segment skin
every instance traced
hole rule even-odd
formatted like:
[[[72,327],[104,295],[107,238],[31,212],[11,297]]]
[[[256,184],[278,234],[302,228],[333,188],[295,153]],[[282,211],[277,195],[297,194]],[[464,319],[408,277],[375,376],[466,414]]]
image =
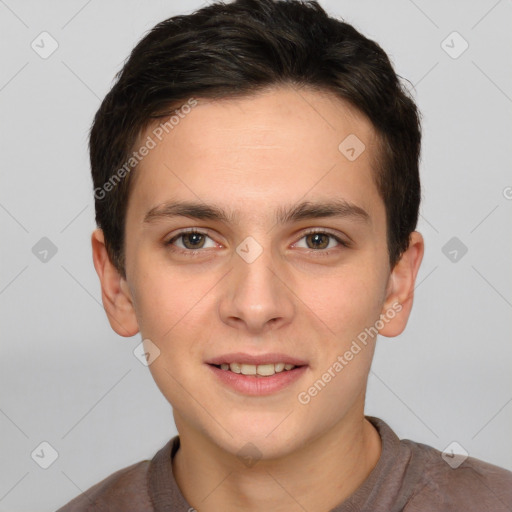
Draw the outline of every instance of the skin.
[[[356,490],[377,463],[381,452],[380,436],[364,416],[364,397],[375,344],[375,337],[306,405],[297,399],[350,348],[353,339],[399,303],[402,309],[380,329],[381,336],[396,336],[404,330],[411,310],[415,281],[425,248],[421,234],[413,231],[408,249],[394,268],[390,269],[386,240],[385,206],[376,189],[373,174],[378,153],[373,126],[363,115],[330,93],[281,87],[238,99],[203,100],[138,164],[126,218],[126,279],[122,278],[108,259],[101,230],[92,233],[93,260],[102,285],[103,303],[113,329],[124,337],[139,333],[157,346],[161,353],[149,367],[158,386],[172,406],[181,444],[172,465],[180,489],[190,505],[202,511],[329,511]],[[204,361],[231,352],[258,354],[280,352],[304,359],[309,364],[303,376],[290,386],[270,396],[249,397],[225,388]],[[343,199],[367,211],[368,222],[354,216],[310,218],[284,223],[276,222],[275,211],[305,201],[320,203]],[[223,208],[234,217],[226,220],[197,219],[180,216],[144,222],[145,213],[166,201],[195,201]],[[349,134],[356,134],[367,148],[355,161],[349,161],[337,148]],[[183,228],[195,228],[208,233],[202,249],[189,249],[191,238],[180,238],[171,245],[164,245]],[[249,264],[236,253],[236,247],[249,235],[263,248],[260,256]],[[248,442],[256,446],[262,457],[249,468],[236,454]],[[326,235],[319,238],[320,249],[305,233],[310,228],[351,242],[348,248]]]

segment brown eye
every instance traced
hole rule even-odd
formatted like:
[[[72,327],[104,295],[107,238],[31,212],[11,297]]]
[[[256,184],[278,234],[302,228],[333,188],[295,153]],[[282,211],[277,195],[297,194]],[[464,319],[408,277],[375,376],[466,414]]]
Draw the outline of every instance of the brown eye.
[[[339,249],[343,247],[348,248],[350,247],[350,243],[331,233],[326,231],[312,231],[304,233],[300,240],[292,245],[297,248],[306,249],[315,252],[329,254],[329,250],[334,249]]]
[[[194,231],[186,231],[178,234],[169,240],[166,245],[179,250],[184,251],[191,252],[195,250],[214,248],[217,247],[213,239],[205,233]]]
[[[189,249],[199,249],[203,247],[205,242],[205,235],[198,233],[186,233],[181,235],[182,240],[183,242],[183,246]]]
[[[323,249],[327,248],[332,237],[324,233],[311,233],[305,237],[308,248],[313,249]]]

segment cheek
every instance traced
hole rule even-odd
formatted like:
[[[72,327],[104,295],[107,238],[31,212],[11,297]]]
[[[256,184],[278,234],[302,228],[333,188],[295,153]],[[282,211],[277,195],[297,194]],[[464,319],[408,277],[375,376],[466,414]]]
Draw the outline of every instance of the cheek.
[[[200,319],[201,312],[208,303],[207,291],[210,287],[206,286],[202,287],[199,282],[195,282],[193,287],[190,282],[184,282],[168,277],[154,281],[150,279],[146,280],[137,298],[137,315],[142,336],[153,340],[168,352],[187,350],[189,354],[193,351],[197,338],[195,331],[204,330],[204,323]],[[183,341],[179,344],[175,341],[179,339]]]
[[[367,270],[373,266],[370,262],[365,267],[357,269],[353,266],[342,268],[337,273],[321,277],[317,276],[313,279],[306,276],[302,280],[300,297],[310,297],[304,301],[317,318],[338,340],[349,341],[367,327],[374,324],[379,316],[382,306],[384,279],[378,272]]]
[[[378,281],[374,279],[364,279],[351,273],[340,277],[332,287],[316,295],[314,303],[311,307],[320,319],[317,323],[320,329],[326,324],[330,332],[319,340],[317,350],[317,363],[312,369],[311,378],[297,400],[308,414],[309,418],[322,417],[323,428],[334,424],[354,406],[363,404],[367,380],[375,348],[376,335],[369,335],[369,328],[374,325],[380,314],[381,303],[378,299],[379,294]]]
[[[134,254],[133,268],[138,270],[131,276],[134,292],[134,304],[142,336],[164,343],[170,338],[183,322],[187,322],[189,317],[194,314],[194,310],[211,287],[209,277],[199,276],[193,279],[178,267],[171,268],[166,262],[165,258],[149,249]]]
[[[149,369],[159,389],[169,402],[179,409],[186,408],[190,399],[187,391],[192,392],[196,387],[197,363],[202,357],[202,343],[204,343],[204,308],[212,308],[213,295],[207,293],[212,287],[209,278],[192,280],[178,271],[171,272],[153,265],[150,271],[136,277],[136,311],[142,337],[150,340],[159,348],[159,356],[150,364]]]
[[[156,383],[164,395],[173,405],[180,404],[184,398],[183,389],[193,389],[197,386],[196,379],[198,362],[203,359],[205,339],[211,332],[204,327],[211,321],[211,311],[215,311],[216,291],[215,285],[219,279],[213,272],[199,272],[194,276],[179,268],[172,268],[163,261],[158,261],[154,258],[140,258],[137,262],[138,268],[148,269],[134,276],[135,300],[135,307],[141,334],[144,339],[149,339],[159,348],[159,355],[149,368]]]

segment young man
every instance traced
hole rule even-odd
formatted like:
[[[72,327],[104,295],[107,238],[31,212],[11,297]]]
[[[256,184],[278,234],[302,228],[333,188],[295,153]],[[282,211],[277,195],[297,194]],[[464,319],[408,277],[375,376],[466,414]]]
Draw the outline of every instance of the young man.
[[[101,281],[103,302],[112,328],[123,337],[141,333],[151,374],[173,408],[178,435],[149,460],[117,472],[72,501],[61,511],[313,511],[503,511],[512,509],[512,473],[469,457],[460,464],[448,464],[436,449],[410,441],[401,441],[383,421],[364,415],[365,391],[377,335],[396,336],[404,330],[412,307],[415,281],[424,251],[423,237],[415,230],[420,199],[418,164],[421,138],[417,108],[401,87],[384,51],[347,24],[328,17],[317,3],[240,0],[233,3],[210,5],[191,15],[171,18],[158,25],[137,45],[96,115],[90,141],[98,229],[92,235],[94,264]]]

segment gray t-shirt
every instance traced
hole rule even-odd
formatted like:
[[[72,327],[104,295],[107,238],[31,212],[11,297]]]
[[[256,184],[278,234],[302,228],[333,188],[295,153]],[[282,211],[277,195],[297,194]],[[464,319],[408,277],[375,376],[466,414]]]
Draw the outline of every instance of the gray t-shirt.
[[[442,457],[441,452],[429,446],[408,440],[400,440],[387,424],[378,418],[366,417],[379,431],[382,442],[382,452],[377,464],[359,488],[330,512],[492,512],[512,512],[512,472],[470,457],[454,470]],[[179,436],[172,438],[150,461],[143,461],[116,472],[67,504],[56,512],[100,511],[119,512],[191,512],[195,510],[187,503],[175,481],[171,462],[180,445]]]

